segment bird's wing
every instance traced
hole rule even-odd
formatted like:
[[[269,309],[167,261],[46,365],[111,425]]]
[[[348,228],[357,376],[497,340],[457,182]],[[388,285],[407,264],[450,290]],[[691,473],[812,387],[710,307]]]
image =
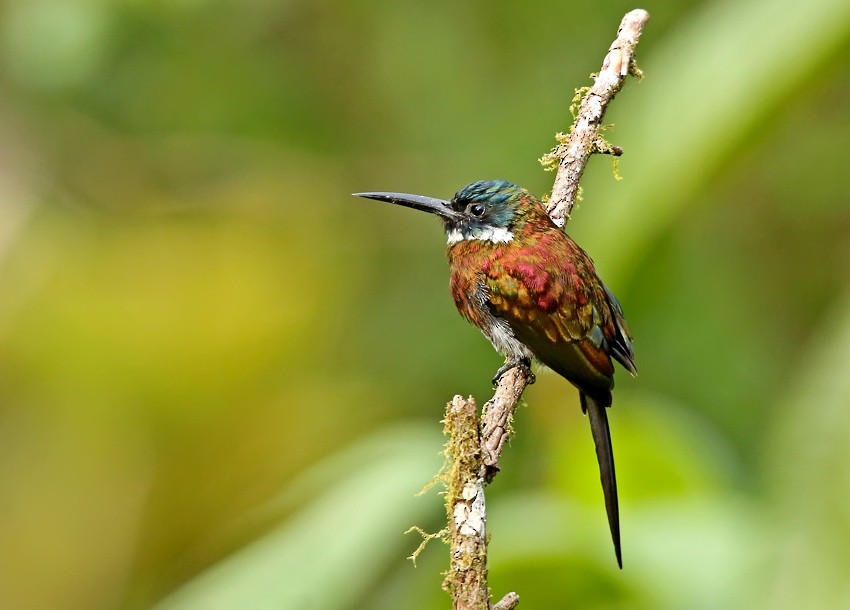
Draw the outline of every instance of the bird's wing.
[[[601,284],[605,292],[612,314],[616,332],[613,335],[610,345],[611,353],[618,362],[633,376],[637,375],[637,369],[634,360],[634,354],[632,342],[632,337],[623,312],[622,308],[613,293],[603,284]]]
[[[536,248],[529,248],[518,257],[501,256],[485,268],[485,281],[491,313],[507,321],[517,338],[527,346],[539,360],[603,404],[609,404],[614,372],[612,355],[629,369],[633,369],[630,338],[619,306],[599,280],[587,255],[569,240],[568,245],[575,249],[558,248],[538,253]]]

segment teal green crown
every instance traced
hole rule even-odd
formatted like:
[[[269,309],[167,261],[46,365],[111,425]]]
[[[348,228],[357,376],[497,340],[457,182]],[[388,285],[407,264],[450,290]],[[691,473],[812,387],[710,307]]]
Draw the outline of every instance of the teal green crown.
[[[502,180],[488,180],[486,181],[477,181],[466,186],[456,193],[452,200],[452,203],[462,203],[466,204],[476,202],[495,205],[509,202],[528,193],[525,189],[515,184]]]
[[[462,224],[462,229],[465,234],[474,234],[480,229],[487,226],[507,228],[512,224],[516,215],[518,204],[522,198],[528,195],[527,190],[515,184],[502,180],[486,180],[472,183],[464,187],[454,195],[449,205],[460,213],[477,204],[485,206],[485,211],[476,218],[471,218]]]

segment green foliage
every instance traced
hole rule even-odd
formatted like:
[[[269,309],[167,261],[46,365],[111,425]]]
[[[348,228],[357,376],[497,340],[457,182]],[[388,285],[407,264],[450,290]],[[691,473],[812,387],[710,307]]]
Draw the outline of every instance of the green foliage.
[[[220,0],[16,0],[5,3],[0,37],[3,134],[0,144],[0,445],[0,607],[42,610],[242,608],[446,608],[439,575],[449,563],[441,545],[429,545],[413,567],[406,559],[417,543],[405,528],[439,531],[445,524],[437,495],[414,496],[439,468],[439,418],[454,392],[486,398],[499,357],[455,312],[447,292],[441,228],[430,219],[350,198],[349,192],[384,189],[446,196],[475,179],[505,178],[544,193],[552,182],[533,160],[555,130],[568,128],[571,89],[597,67],[628,4],[589,2],[536,4],[280,2]],[[626,309],[636,340],[639,379],[619,375],[611,417],[622,502],[624,570],[619,572],[611,555],[590,435],[572,388],[554,375],[538,375],[488,497],[492,590],[518,590],[524,607],[719,609],[760,607],[833,609],[846,603],[848,563],[843,542],[850,533],[848,405],[850,223],[843,143],[850,137],[849,2],[813,0],[802,9],[790,0],[644,4],[652,16],[637,53],[647,78],[628,82],[609,110],[625,180],[611,180],[604,157],[591,161],[570,227]]]
[[[436,437],[424,425],[414,427],[386,429],[343,451],[302,475],[282,497],[285,504],[293,503],[293,496],[316,495],[314,499],[303,504],[278,526],[156,605],[156,610],[190,610],[214,607],[249,607],[256,610],[307,607],[323,610],[346,608],[371,588],[371,583],[396,562],[404,539],[399,535],[406,521],[424,518],[430,508],[412,492],[411,482],[428,476],[438,464],[430,450]]]

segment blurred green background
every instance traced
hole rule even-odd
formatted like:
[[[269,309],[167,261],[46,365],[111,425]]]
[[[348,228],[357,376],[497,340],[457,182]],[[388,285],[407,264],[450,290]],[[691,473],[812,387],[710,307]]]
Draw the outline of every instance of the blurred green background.
[[[432,542],[414,567],[406,558],[420,542],[409,525],[436,532],[444,521],[439,494],[414,495],[439,468],[443,406],[455,392],[485,398],[500,360],[480,334],[460,319],[448,295],[441,226],[431,217],[349,196],[359,190],[397,190],[446,197],[473,179],[505,178],[545,193],[553,180],[536,162],[570,121],[568,101],[598,67],[630,2],[487,2],[200,0],[5,0],[0,8],[0,607],[15,610],[439,609],[450,605],[439,585],[448,550]],[[690,2],[649,1],[642,4],[652,15],[637,54],[646,79],[629,82],[609,111],[610,141],[625,148],[617,183],[608,158],[593,158],[569,232],[589,251],[629,315],[641,374],[635,381],[620,372],[611,415],[620,486],[625,569],[615,569],[591,441],[573,389],[555,375],[541,375],[517,415],[517,435],[489,492],[492,593],[520,592],[521,608],[668,609],[850,609],[850,204],[845,151],[850,134],[850,6],[846,0],[721,0]]]

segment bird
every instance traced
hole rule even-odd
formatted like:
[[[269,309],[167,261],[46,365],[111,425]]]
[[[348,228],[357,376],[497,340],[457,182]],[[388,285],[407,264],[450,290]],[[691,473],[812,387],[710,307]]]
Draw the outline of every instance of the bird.
[[[531,377],[531,362],[547,366],[578,389],[582,411],[587,415],[594,441],[608,521],[618,567],[622,568],[618,498],[612,445],[606,408],[611,407],[615,360],[633,376],[637,375],[632,336],[619,302],[598,276],[591,258],[548,215],[541,200],[526,189],[504,180],[476,181],[460,189],[450,200],[404,193],[386,192],[360,192],[354,196],[383,201],[433,214],[442,219],[446,232],[451,295],[460,314],[479,329],[506,361],[496,374],[494,385],[509,368],[522,367]]]

